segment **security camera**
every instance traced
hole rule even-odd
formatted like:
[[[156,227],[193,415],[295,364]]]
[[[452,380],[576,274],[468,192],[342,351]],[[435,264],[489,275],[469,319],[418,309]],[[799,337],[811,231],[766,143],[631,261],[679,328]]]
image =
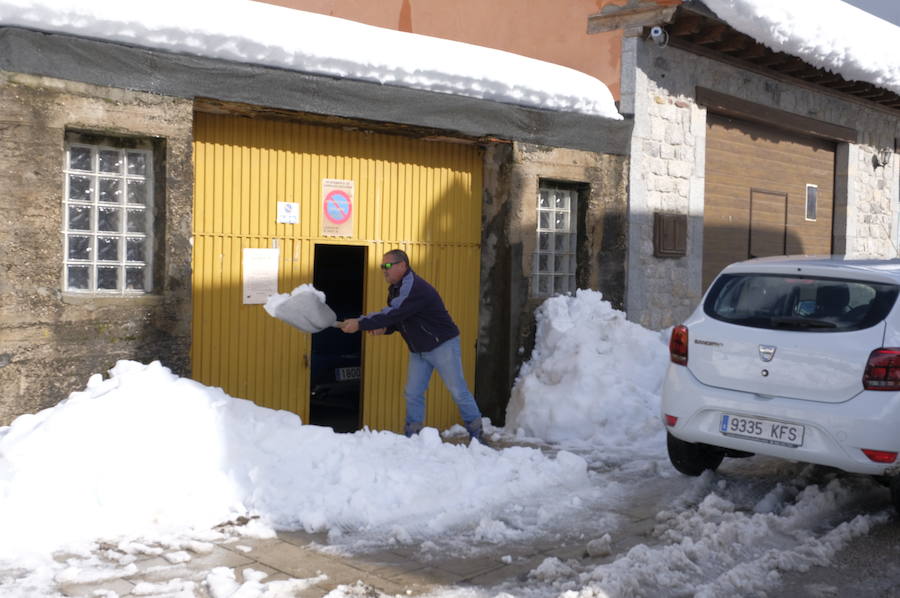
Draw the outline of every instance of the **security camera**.
[[[663,27],[659,26],[655,26],[650,29],[650,38],[656,43],[661,46],[665,46],[668,41],[668,34]]]

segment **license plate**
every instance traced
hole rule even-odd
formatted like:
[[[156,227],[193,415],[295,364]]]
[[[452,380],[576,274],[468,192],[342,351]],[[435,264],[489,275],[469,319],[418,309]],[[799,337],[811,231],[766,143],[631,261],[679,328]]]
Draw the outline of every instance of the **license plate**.
[[[803,443],[805,430],[804,426],[785,422],[726,414],[722,414],[720,422],[720,432],[724,435],[744,438],[767,443],[791,447],[800,447]]]
[[[354,367],[346,367],[336,368],[335,372],[335,376],[338,381],[345,381],[356,380],[360,379],[360,369],[359,365]]]

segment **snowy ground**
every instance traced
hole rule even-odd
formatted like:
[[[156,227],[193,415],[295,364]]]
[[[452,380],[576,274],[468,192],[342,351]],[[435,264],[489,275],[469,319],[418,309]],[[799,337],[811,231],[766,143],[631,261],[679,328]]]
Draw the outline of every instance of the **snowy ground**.
[[[690,479],[675,473],[666,461],[664,432],[658,418],[658,389],[667,361],[665,337],[628,322],[595,292],[579,291],[576,297],[553,297],[538,312],[537,346],[514,388],[505,429],[489,429],[489,446],[462,443],[461,427],[441,435],[431,428],[412,440],[384,431],[339,435],[326,428],[303,425],[295,415],[266,409],[173,374],[158,363],[120,362],[104,380],[99,374],[57,407],[19,418],[0,433],[0,596],[50,597],[67,584],[129,578],[139,557],[154,554],[181,564],[211,551],[215,544],[273,535],[276,529],[325,533],[322,551],[354,555],[398,545],[415,547],[422,559],[500,555],[514,563],[527,546],[556,544],[575,546],[593,558],[547,558],[521,577],[496,587],[443,589],[439,597],[550,597],[763,595],[778,588],[781,574],[830,563],[838,549],[891,518],[884,490],[868,479],[767,459],[728,460],[717,473]],[[207,572],[201,591],[216,598],[292,597],[317,579],[267,581],[264,573],[244,575],[240,582],[232,569],[218,567]],[[138,585],[131,595],[192,597],[201,590],[193,581]],[[334,591],[334,597],[360,593],[350,586]],[[112,588],[97,596],[118,597]]]

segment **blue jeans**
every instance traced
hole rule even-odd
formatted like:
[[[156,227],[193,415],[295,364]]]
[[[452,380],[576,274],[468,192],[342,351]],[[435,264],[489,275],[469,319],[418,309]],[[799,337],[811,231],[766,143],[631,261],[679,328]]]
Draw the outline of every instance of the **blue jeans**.
[[[481,429],[481,413],[469,389],[462,370],[460,340],[457,336],[441,344],[431,351],[419,353],[410,352],[406,386],[404,391],[406,402],[406,432],[408,436],[419,431],[425,420],[425,393],[428,387],[432,373],[436,369],[450,392],[459,409],[462,418],[471,434],[474,425]]]

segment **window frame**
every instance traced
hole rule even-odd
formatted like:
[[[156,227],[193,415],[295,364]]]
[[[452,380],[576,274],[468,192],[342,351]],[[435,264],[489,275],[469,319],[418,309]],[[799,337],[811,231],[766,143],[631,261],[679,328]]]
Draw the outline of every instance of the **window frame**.
[[[806,221],[811,222],[815,222],[817,218],[818,189],[818,185],[814,184],[805,184],[804,211],[804,216]],[[810,190],[814,189],[812,208],[812,217],[810,217]]]
[[[580,190],[578,185],[549,180],[539,180],[536,202],[536,218],[535,249],[533,253],[531,277],[531,296],[543,298],[561,294],[573,294],[577,288],[577,277],[578,227]],[[544,191],[550,201],[559,197],[552,194],[561,193],[567,195],[568,201],[565,207],[554,205],[541,206]],[[559,214],[565,214],[567,227],[565,231],[557,227]],[[558,248],[558,235],[568,235],[567,247]],[[558,259],[564,257],[566,272],[562,273],[557,271]],[[541,289],[544,280],[550,280],[550,289]],[[557,281],[561,278],[565,279],[564,289],[559,289]],[[542,234],[548,235],[547,245],[542,247]],[[542,226],[542,214],[547,214],[547,226]],[[546,257],[546,262],[542,265],[541,257]]]
[[[94,139],[92,135],[67,135],[64,146],[61,233],[63,254],[61,280],[63,292],[72,295],[106,297],[145,296],[153,293],[154,261],[156,242],[154,227],[155,199],[155,149],[151,144],[111,138]],[[121,200],[114,202],[100,202],[100,179],[117,180]],[[100,231],[100,212],[102,208],[119,210],[118,231]],[[90,221],[87,229],[70,228],[71,207],[89,207]],[[73,237],[89,237],[88,259],[71,258],[69,240]],[[70,286],[70,266],[86,266],[88,271],[87,288],[74,288]],[[71,197],[73,176],[89,178],[89,201]],[[117,239],[116,260],[100,259],[99,242],[103,236]],[[121,165],[118,172],[100,171],[100,161],[102,152],[116,152]],[[90,151],[90,170],[72,167],[72,149],[82,148]],[[100,268],[116,268],[116,288],[98,288]],[[128,231],[128,211],[143,211],[143,232]],[[142,182],[144,204],[128,202],[128,183]],[[128,260],[128,241],[142,239],[144,260]],[[142,268],[142,289],[128,288],[128,268]],[[144,166],[142,174],[128,172],[128,155],[143,155]]]

